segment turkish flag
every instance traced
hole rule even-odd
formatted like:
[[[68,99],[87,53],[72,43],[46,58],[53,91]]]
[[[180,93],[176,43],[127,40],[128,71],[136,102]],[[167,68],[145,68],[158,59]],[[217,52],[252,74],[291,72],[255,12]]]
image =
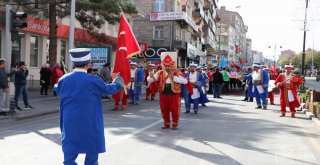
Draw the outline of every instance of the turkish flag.
[[[121,13],[120,20],[120,24],[118,34],[117,44],[115,61],[113,73],[120,73],[120,75],[124,80],[124,82],[126,85],[130,83],[131,76],[130,67],[130,62],[128,58],[129,58],[141,52],[139,45],[133,33],[132,32],[131,28],[124,15],[122,14]]]
[[[274,73],[275,76],[279,75],[278,74],[278,73],[274,64],[275,63],[271,64],[270,70]]]

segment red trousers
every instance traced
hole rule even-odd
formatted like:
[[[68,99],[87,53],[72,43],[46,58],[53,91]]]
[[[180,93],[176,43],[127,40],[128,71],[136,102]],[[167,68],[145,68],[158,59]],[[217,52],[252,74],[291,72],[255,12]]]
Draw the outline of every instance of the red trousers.
[[[296,113],[295,106],[295,102],[293,101],[294,102],[289,102],[289,108],[291,113],[294,114]],[[286,105],[284,104],[285,105],[281,104],[280,106],[281,108],[280,112],[281,114],[285,114],[286,112]]]
[[[119,102],[122,101],[122,108],[125,109],[127,105],[127,103],[128,95],[125,95],[125,94],[123,90],[113,95],[112,97],[114,101],[114,109],[118,109],[119,105]]]
[[[150,94],[151,96],[151,100],[154,100],[155,94],[151,92],[150,88],[149,86],[146,90],[146,100],[149,100]]]
[[[274,93],[273,92],[269,92],[268,95],[269,100],[270,98],[270,103],[273,104],[274,102]]]
[[[160,108],[164,123],[164,126],[168,126],[167,127],[171,125],[171,121],[170,116],[171,114],[172,120],[172,127],[176,127],[178,126],[180,111],[180,107],[181,103],[180,98],[180,93],[175,93],[177,94],[170,95],[166,95],[160,94]]]

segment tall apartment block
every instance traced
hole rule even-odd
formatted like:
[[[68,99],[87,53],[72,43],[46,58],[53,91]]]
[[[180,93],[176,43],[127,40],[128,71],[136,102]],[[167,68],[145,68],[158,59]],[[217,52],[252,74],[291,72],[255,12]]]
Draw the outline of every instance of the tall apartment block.
[[[218,17],[217,12],[217,5],[215,0],[132,0],[139,12],[139,17],[132,18],[132,29],[138,41],[146,43],[148,45],[148,49],[144,55],[146,59],[152,62],[160,61],[160,54],[164,51],[174,51],[178,52],[178,66],[183,67],[187,66],[191,63],[196,63],[200,65],[207,64],[215,65],[216,59],[216,46],[217,38],[216,40],[217,20]]]

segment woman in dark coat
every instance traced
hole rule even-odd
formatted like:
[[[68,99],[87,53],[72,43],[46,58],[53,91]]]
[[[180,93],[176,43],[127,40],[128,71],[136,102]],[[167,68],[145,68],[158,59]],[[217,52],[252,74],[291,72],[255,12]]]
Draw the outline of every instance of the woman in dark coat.
[[[51,72],[47,65],[45,64],[44,63],[41,67],[40,74],[40,82],[41,88],[40,95],[48,95],[48,89],[50,85],[50,82]]]

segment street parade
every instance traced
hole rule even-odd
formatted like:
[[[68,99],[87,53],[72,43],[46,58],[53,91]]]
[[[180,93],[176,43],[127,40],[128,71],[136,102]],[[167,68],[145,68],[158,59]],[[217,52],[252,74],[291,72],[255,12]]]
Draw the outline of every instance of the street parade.
[[[220,0],[0,0],[0,165],[177,165],[320,165],[320,73],[319,12],[320,1],[282,0],[256,1]]]

